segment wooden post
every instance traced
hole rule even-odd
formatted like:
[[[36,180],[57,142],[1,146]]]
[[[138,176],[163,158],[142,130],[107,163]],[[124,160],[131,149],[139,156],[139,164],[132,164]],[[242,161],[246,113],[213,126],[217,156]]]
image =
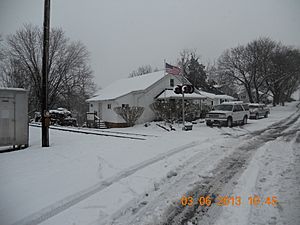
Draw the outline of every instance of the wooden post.
[[[44,13],[43,34],[43,48],[42,69],[42,94],[41,105],[42,127],[42,147],[49,147],[49,128],[46,123],[46,117],[49,116],[48,107],[48,69],[49,47],[49,43],[50,21],[50,0],[45,0],[44,3]]]

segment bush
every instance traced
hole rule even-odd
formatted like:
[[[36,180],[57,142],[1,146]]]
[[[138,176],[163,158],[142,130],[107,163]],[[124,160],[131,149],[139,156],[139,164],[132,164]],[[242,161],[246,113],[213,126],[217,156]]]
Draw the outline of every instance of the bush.
[[[134,106],[130,107],[129,106],[125,107],[116,107],[115,106],[114,111],[124,119],[128,125],[129,126],[134,126],[136,122],[140,117],[144,111],[144,107]]]
[[[182,101],[180,100],[178,101],[175,100],[171,101],[157,101],[151,104],[150,108],[155,112],[157,119],[161,119],[165,121],[171,122],[175,121],[182,120]],[[201,112],[200,107],[199,105],[194,103],[190,101],[185,101],[185,117],[186,121],[191,121],[195,119],[197,115],[197,113]]]

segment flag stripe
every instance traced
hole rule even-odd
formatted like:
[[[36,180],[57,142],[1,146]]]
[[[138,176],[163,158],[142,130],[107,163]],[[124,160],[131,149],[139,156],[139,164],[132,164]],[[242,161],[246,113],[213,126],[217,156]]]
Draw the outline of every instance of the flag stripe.
[[[166,72],[169,74],[175,75],[179,75],[181,71],[182,70],[178,67],[171,65],[167,63],[165,63]]]

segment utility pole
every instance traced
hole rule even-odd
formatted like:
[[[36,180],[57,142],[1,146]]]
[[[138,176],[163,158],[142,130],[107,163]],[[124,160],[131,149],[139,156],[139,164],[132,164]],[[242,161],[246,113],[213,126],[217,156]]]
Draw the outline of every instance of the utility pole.
[[[184,97],[184,93],[182,90],[182,111],[183,125],[183,130],[185,130],[185,108]]]
[[[41,105],[42,127],[42,147],[49,147],[49,122],[48,101],[48,69],[49,47],[49,43],[50,21],[50,0],[45,0],[44,3],[44,13],[43,34],[43,48],[42,69],[42,94]]]
[[[182,89],[182,114],[183,124],[183,128],[181,129],[185,130],[185,107],[184,96],[184,92]],[[182,56],[182,71],[181,69],[182,75],[182,88],[184,85],[184,81],[185,83],[184,76],[184,59]]]

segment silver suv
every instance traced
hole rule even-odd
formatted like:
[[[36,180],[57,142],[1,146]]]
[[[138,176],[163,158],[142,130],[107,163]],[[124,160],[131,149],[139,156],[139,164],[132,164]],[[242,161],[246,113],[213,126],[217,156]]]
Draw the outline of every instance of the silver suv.
[[[250,114],[250,118],[259,119],[260,117],[264,117],[267,118],[270,112],[270,109],[264,104],[254,103],[250,103],[249,106]]]
[[[220,105],[214,106],[213,110],[207,113],[205,118],[207,126],[220,125],[218,126],[224,125],[232,128],[233,124],[247,124],[247,121],[250,116],[248,104],[246,104],[238,101],[236,102],[225,102]]]

